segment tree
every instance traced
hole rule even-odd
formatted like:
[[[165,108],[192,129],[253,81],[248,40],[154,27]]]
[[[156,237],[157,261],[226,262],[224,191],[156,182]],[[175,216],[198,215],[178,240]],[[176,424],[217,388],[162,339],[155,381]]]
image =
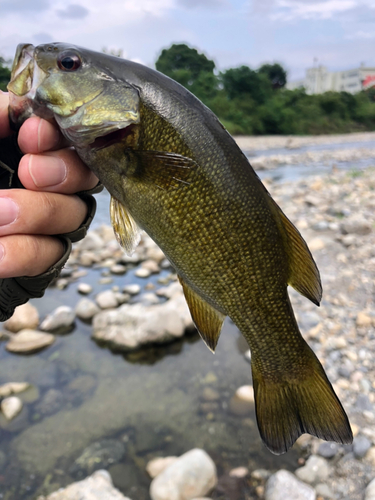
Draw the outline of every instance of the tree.
[[[272,94],[272,88],[268,77],[253,70],[248,67],[243,65],[241,67],[229,69],[220,75],[224,86],[224,88],[229,98],[230,99],[243,98],[251,98],[258,104],[262,104]]]
[[[1,56],[0,58],[0,90],[6,91],[6,87],[10,79],[11,72],[10,71],[5,65],[5,61]]]
[[[277,63],[272,64],[264,64],[258,69],[258,73],[267,76],[270,81],[273,88],[274,89],[285,87],[287,80],[287,73],[283,67]]]

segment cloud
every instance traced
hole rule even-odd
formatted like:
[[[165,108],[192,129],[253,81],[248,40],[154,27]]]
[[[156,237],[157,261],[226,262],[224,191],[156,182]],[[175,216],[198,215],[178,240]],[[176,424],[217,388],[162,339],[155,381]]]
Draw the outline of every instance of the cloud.
[[[6,0],[1,2],[2,18],[5,14],[13,12],[16,13],[21,12],[38,12],[46,10],[49,8],[50,4],[49,0]]]
[[[65,9],[61,9],[57,11],[60,15],[61,17],[71,19],[82,19],[86,17],[89,13],[88,9],[80,5],[76,4],[69,4]]]
[[[183,7],[191,9],[196,8],[217,8],[224,7],[228,5],[228,1],[226,0],[177,0],[176,2],[177,6],[180,5]]]
[[[300,0],[278,0],[274,11],[271,15],[272,20],[283,21],[289,21],[297,19],[329,19],[340,13],[353,9],[358,6],[358,2],[354,0],[330,0],[322,1]]]

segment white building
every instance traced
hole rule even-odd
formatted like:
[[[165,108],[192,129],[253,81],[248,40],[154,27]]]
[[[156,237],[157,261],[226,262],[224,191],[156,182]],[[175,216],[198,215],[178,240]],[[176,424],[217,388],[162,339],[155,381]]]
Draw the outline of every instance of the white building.
[[[355,93],[375,85],[375,67],[366,67],[362,64],[359,68],[345,71],[329,72],[325,66],[322,65],[306,69],[306,77],[303,79],[286,83],[286,87],[291,90],[304,87],[307,94],[313,94],[322,93],[328,91],[345,91],[351,93]]]

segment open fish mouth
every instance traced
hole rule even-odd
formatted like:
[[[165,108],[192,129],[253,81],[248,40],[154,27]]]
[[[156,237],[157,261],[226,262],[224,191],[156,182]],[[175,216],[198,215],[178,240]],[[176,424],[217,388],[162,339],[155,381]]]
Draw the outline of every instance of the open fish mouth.
[[[24,121],[31,116],[35,114],[44,118],[48,119],[52,118],[52,114],[45,106],[41,106],[35,98],[38,87],[43,82],[47,75],[38,65],[35,60],[35,47],[30,44],[20,44],[18,46],[11,73],[11,80],[8,85],[8,89],[10,93],[10,98],[9,115],[11,127],[17,131]]]

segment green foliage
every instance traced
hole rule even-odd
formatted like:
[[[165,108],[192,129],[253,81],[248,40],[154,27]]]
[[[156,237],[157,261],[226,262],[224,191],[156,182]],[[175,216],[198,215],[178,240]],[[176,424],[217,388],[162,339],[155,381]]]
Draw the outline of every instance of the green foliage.
[[[1,56],[0,58],[0,90],[7,91],[6,87],[10,79],[10,75],[11,73],[9,69],[5,66],[5,62],[3,58]]]
[[[286,90],[287,75],[285,70],[279,63],[263,64],[257,71],[245,66],[229,69],[219,74],[215,74],[215,64],[204,55],[184,44],[176,44],[162,51],[156,63],[156,68],[180,83],[192,92],[217,115],[231,134],[323,134],[370,130],[375,130],[375,88],[354,95],[346,92],[330,92],[314,95],[307,95],[304,89]]]

